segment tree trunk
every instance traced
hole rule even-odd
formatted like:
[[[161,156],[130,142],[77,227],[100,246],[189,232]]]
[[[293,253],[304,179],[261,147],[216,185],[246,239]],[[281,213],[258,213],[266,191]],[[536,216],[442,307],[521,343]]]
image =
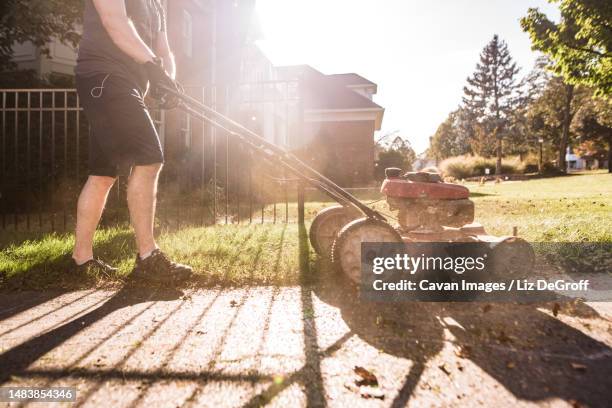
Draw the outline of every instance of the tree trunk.
[[[569,136],[569,132],[571,121],[571,103],[573,98],[574,90],[574,85],[570,84],[566,84],[566,95],[564,110],[563,114],[562,131],[562,135],[559,146],[558,159],[558,169],[562,172],[566,172],[566,162],[565,158]]]
[[[501,137],[496,135],[496,175],[500,175],[502,172],[502,139]]]

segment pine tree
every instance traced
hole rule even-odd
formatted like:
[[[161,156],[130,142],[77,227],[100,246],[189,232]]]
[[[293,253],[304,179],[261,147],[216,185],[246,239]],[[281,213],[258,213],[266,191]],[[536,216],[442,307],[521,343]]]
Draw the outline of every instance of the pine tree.
[[[493,138],[495,142],[495,150],[497,158],[496,165],[496,174],[501,174],[502,153],[502,140],[513,109],[516,102],[517,94],[520,84],[516,84],[516,76],[520,70],[512,59],[506,43],[499,39],[498,35],[494,35],[493,39],[486,45],[480,55],[480,60],[473,75],[467,79],[468,85],[464,87],[463,106],[476,118],[478,127],[486,135],[489,140]]]

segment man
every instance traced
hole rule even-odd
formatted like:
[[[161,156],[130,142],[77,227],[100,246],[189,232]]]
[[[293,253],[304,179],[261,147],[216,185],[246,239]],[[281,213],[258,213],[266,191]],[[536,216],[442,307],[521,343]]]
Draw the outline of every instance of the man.
[[[151,89],[153,96],[167,102],[172,101],[162,88],[181,89],[174,79],[176,70],[174,58],[168,43],[164,10],[159,0],[85,0],[83,36],[80,44],[76,70],[77,92],[92,129],[89,156],[90,174],[78,200],[75,247],[72,255],[78,271],[107,275],[115,273],[116,269],[93,256],[93,237],[105,205],[107,197],[120,168],[130,167],[127,195],[131,223],[135,233],[138,252],[132,277],[160,282],[179,281],[188,278],[192,271],[190,267],[173,262],[158,248],[153,233],[158,176],[164,160],[160,141],[144,101],[147,90]]]

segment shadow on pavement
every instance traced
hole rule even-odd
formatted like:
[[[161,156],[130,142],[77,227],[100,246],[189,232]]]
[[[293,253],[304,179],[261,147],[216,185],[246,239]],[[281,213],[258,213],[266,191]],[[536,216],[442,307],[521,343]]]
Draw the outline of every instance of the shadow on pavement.
[[[313,294],[309,287],[313,281],[311,266],[311,256],[308,237],[308,232],[304,224],[299,224],[299,249],[300,283],[301,288],[300,297],[303,327],[305,363],[303,367],[293,373],[281,383],[273,383],[263,391],[257,394],[244,404],[243,407],[258,407],[263,406],[284,390],[297,382],[302,384],[305,389],[307,407],[327,407],[324,390],[323,380],[321,372],[321,360],[340,347],[350,336],[344,336],[333,345],[325,350],[321,350],[318,343],[318,338],[314,315]]]
[[[330,266],[324,266],[314,291],[321,300],[340,309],[342,317],[352,332],[374,347],[394,356],[409,359],[414,363],[391,407],[405,406],[411,397],[428,361],[441,351],[448,339],[444,335],[445,328],[455,337],[452,341],[462,358],[469,359],[497,381],[517,398],[536,402],[554,398],[591,407],[608,406],[610,397],[609,380],[612,376],[612,348],[538,309],[542,307],[549,309],[551,305],[500,303],[486,305],[482,303],[430,303],[426,302],[382,303],[360,301],[357,291],[343,278],[328,271]],[[593,309],[583,304],[577,304],[575,314],[595,318],[600,318]]]
[[[129,284],[116,293],[101,306],[82,316],[56,328],[46,332],[0,354],[0,384],[9,380],[12,375],[17,375],[26,369],[37,360],[66,341],[102,319],[112,313],[123,308],[143,302],[166,301],[175,300],[182,296],[183,292],[175,289],[163,288],[154,290]]]
[[[245,302],[248,292],[232,307],[228,325],[211,347],[214,351],[208,366],[195,373],[187,372],[170,373],[161,369],[150,372],[120,370],[119,366],[136,351],[130,351],[116,366],[103,370],[77,367],[71,375],[96,381],[96,385],[84,398],[85,402],[104,380],[122,378],[149,381],[132,405],[141,402],[151,383],[176,380],[198,381],[199,385],[188,400],[197,401],[205,383],[209,381],[232,382],[269,382],[265,389],[251,398],[244,406],[253,407],[264,405],[296,382],[304,388],[307,407],[323,407],[327,405],[321,363],[355,335],[373,347],[388,354],[412,361],[412,365],[391,405],[395,407],[405,406],[414,395],[415,389],[429,362],[450,343],[461,355],[461,359],[473,362],[517,398],[537,402],[557,398],[593,407],[608,405],[610,392],[608,384],[612,374],[612,349],[575,328],[539,310],[540,305],[461,303],[384,303],[362,302],[350,284],[340,276],[331,273],[329,265],[312,266],[306,228],[302,224],[299,230],[300,260],[300,301],[305,364],[279,383],[257,373],[228,373],[215,369],[215,364]],[[138,303],[175,300],[182,297],[182,291],[167,288],[155,289],[127,285],[97,308],[58,327],[41,334],[0,354],[0,384],[6,383],[12,376],[27,373],[49,379],[64,378],[68,373],[61,369],[27,370],[31,365],[46,354],[114,312]],[[315,296],[324,302],[338,308],[349,331],[327,347],[321,348],[314,312]],[[13,298],[9,307],[6,298],[0,306],[0,315],[5,319],[58,295],[49,293],[38,298]],[[179,338],[164,361],[169,361],[192,331],[202,320],[216,298],[217,294]],[[600,318],[594,310],[584,305],[576,305],[576,314],[595,319]],[[173,316],[180,304],[150,329],[148,336]],[[112,336],[122,328],[117,326],[107,336]],[[262,247],[255,260],[266,255]],[[278,264],[282,256],[280,250],[276,255]],[[273,309],[268,306],[266,320]]]
[[[0,322],[18,314],[59,297],[65,293],[65,291],[55,290],[57,291],[33,292],[1,293],[0,301]]]

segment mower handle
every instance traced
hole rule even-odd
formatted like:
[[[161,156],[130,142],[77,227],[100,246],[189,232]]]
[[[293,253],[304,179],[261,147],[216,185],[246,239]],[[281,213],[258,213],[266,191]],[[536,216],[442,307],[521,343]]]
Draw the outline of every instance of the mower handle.
[[[342,205],[350,205],[358,209],[368,217],[386,221],[385,217],[377,211],[364,204],[354,196],[325,176],[303,162],[293,154],[285,149],[271,142],[237,122],[184,93],[160,84],[163,91],[179,99],[179,107],[187,113],[207,122],[237,138],[268,158],[279,162],[294,175],[321,190]]]

